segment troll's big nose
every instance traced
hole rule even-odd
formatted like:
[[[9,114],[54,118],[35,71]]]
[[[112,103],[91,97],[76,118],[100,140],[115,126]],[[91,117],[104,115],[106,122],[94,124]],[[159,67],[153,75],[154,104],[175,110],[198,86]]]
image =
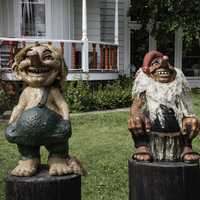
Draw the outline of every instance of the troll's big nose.
[[[169,67],[169,57],[168,56],[164,56],[162,57],[161,66],[165,68]]]
[[[29,58],[31,62],[31,65],[36,66],[42,65],[41,64],[41,62],[40,57],[37,51],[31,51],[27,53],[27,55]]]

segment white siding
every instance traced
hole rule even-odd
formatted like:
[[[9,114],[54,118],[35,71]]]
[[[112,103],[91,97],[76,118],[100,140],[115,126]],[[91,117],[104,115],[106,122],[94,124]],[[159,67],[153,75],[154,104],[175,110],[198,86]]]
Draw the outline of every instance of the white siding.
[[[99,0],[87,0],[87,17],[88,35],[88,39],[91,41],[100,41],[100,15]],[[82,0],[74,0],[74,39],[81,40],[82,36]]]
[[[73,0],[51,0],[51,16],[50,14],[51,19],[50,30],[47,31],[48,35],[46,36],[55,39],[73,39],[73,18]],[[65,52],[65,56],[64,54],[66,64],[70,67],[71,65],[71,44],[69,43],[65,43],[64,45]],[[58,47],[60,47],[59,44],[55,44],[53,45],[58,45]]]
[[[55,39],[70,39],[71,36],[70,31],[71,17],[70,8],[71,0],[55,0],[57,1],[52,0],[51,7],[51,37]]]
[[[14,26],[14,17],[13,4],[13,0],[0,0],[0,35],[4,37],[14,37],[15,33]]]
[[[115,0],[100,0],[100,6],[101,26],[101,40],[105,42],[114,42],[114,35],[115,15]],[[124,21],[126,17],[125,15],[125,11],[124,0],[119,0],[119,58],[120,72],[123,73],[124,71],[124,40],[125,36],[124,29]]]

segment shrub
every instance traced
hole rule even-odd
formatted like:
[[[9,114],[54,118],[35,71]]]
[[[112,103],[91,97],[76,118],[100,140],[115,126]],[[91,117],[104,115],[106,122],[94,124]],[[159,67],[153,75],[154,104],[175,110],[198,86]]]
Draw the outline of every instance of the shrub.
[[[111,109],[125,107],[130,106],[131,102],[131,93],[132,81],[130,78],[120,77],[120,79],[112,81],[77,81],[65,82],[64,89],[64,96],[69,105],[71,111],[74,112],[86,111],[99,110]],[[1,113],[6,110],[11,110],[18,100],[19,94],[15,97],[11,97],[5,94],[4,90],[0,90],[0,111]]]
[[[64,94],[65,98],[69,105],[71,110],[74,111],[85,111],[92,110],[93,100],[93,96],[90,89],[89,82],[81,81],[78,81],[74,82],[66,82],[65,85],[64,90]]]
[[[16,98],[13,97],[8,95],[2,90],[0,90],[0,114],[7,110],[11,110],[14,106],[16,103]]]
[[[65,84],[64,91],[64,95],[72,111],[82,111],[101,110],[119,108],[123,107],[130,106],[131,102],[131,95],[132,79],[128,78],[121,77],[120,79],[113,81],[104,81],[92,82],[86,81],[68,82]]]

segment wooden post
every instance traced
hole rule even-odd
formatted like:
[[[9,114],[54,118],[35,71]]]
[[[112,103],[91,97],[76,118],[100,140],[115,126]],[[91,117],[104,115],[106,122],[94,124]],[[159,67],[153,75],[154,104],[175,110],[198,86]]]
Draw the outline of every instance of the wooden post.
[[[92,58],[92,68],[95,69],[97,68],[97,58],[96,45],[94,42],[92,45],[93,49]]]
[[[104,51],[104,47],[101,43],[100,45],[100,68],[103,69],[105,68],[105,58]]]
[[[113,47],[111,46],[109,47],[110,57],[109,55],[110,59],[109,68],[111,71],[113,68],[113,57],[114,59],[113,54]]]
[[[6,200],[60,200],[67,200],[65,199],[74,200],[81,200],[81,176],[72,174],[73,175],[59,176],[50,176],[46,168],[43,168],[37,175],[30,177],[19,177],[8,175],[5,180],[6,184],[5,188],[6,190]]]
[[[182,59],[183,51],[182,53],[183,47],[183,31],[180,27],[176,32],[175,30],[175,53],[174,62],[174,66],[176,66],[178,68],[182,68]]]
[[[199,164],[186,164],[182,162],[152,162],[154,163],[137,162],[131,159],[130,159],[128,163],[129,167],[129,200],[195,200],[199,199],[200,172],[199,168]]]
[[[118,46],[119,42],[119,15],[118,17],[119,13],[119,8],[118,10],[119,5],[117,4],[119,4],[119,0],[115,0],[115,30],[114,34],[115,34],[114,38],[115,44],[117,44]]]
[[[107,45],[105,47],[105,69],[109,69],[109,49]]]
[[[82,0],[82,43],[83,41],[82,48],[82,68],[83,72],[89,72],[89,47],[87,35],[87,5],[86,0]]]
[[[60,42],[61,49],[61,53],[63,57],[64,55],[64,42]]]
[[[150,19],[147,29],[148,27],[149,33],[149,51],[154,50],[158,49],[157,48],[157,41],[155,37],[154,37],[150,34],[153,28],[154,24],[155,23],[151,20]]]
[[[9,55],[9,65],[8,63],[9,66],[7,67],[11,67],[14,60],[14,47],[16,44],[17,43],[13,41],[9,41],[8,44],[10,48]]]
[[[76,43],[72,43],[72,69],[75,69],[76,67]]]
[[[86,0],[82,0],[82,40],[87,39],[87,1]]]
[[[1,49],[3,45],[1,46],[0,47],[0,65],[1,67],[0,68],[2,68],[2,61],[1,50],[3,49]],[[0,83],[1,85],[1,81]],[[1,88],[1,87],[0,86],[0,88]]]
[[[114,40],[116,45],[119,46],[119,0],[115,0],[115,31],[114,35],[115,33]],[[116,51],[117,49],[116,54],[116,67],[119,71],[119,50],[117,47]]]
[[[113,52],[114,56],[113,54],[114,59],[113,57],[114,60],[113,63],[114,61],[113,65],[114,67],[112,68],[117,69],[117,61],[118,57],[117,52],[118,54],[118,48],[116,47],[114,47]]]

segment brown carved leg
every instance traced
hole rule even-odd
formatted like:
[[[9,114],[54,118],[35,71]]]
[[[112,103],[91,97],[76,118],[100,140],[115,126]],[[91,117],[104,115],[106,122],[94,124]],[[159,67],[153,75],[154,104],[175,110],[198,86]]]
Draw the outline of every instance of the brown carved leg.
[[[132,157],[134,160],[138,161],[142,161],[151,162],[153,158],[152,157],[149,147],[149,136],[147,135],[136,135],[132,134],[132,137],[134,141],[135,145],[135,152]]]

